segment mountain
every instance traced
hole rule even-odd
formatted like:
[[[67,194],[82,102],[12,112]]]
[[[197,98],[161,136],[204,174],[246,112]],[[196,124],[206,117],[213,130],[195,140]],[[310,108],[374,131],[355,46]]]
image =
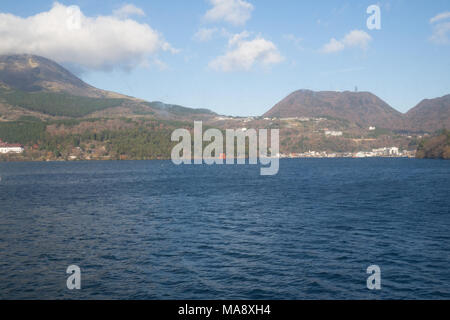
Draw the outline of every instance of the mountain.
[[[433,99],[426,99],[422,101],[415,107],[406,113],[406,120],[408,130],[427,131],[435,131],[441,129],[450,129],[450,95],[445,95],[445,96]]]
[[[59,117],[85,117],[91,115],[118,117],[130,115],[136,115],[147,116],[167,120],[191,120],[190,117],[211,116],[215,114],[205,109],[195,109],[178,106],[151,103],[121,94],[96,88],[86,83],[58,64],[46,58],[34,55],[21,54],[19,55],[0,55],[0,115],[8,119],[16,119],[23,115]]]
[[[162,102],[158,101],[153,101],[155,102],[144,103],[147,105],[159,111],[160,114],[172,114],[181,116],[185,115],[196,114],[215,115],[217,114],[208,109],[198,108],[199,109],[194,108],[190,108],[178,105],[170,104],[166,104]]]
[[[450,131],[443,130],[439,135],[429,138],[422,140],[418,147],[416,157],[419,158],[445,159],[450,159]]]
[[[402,114],[391,107],[378,97],[368,92],[336,92],[326,91],[316,92],[308,90],[300,90],[292,93],[263,115],[265,117],[278,117],[282,118],[295,117],[329,117],[343,119],[353,122],[365,127],[370,126],[375,126],[385,128],[395,128],[403,121]]]
[[[76,96],[80,96],[96,98],[126,98],[126,96],[111,92],[95,88],[87,84],[57,63],[43,57],[26,54],[20,55],[0,55],[0,86],[27,92],[41,92],[64,93]]]
[[[23,145],[25,149],[22,154],[0,154],[0,160],[42,161],[51,160],[69,160],[170,159],[172,149],[175,143],[171,141],[172,132],[179,128],[192,129],[193,120],[207,121],[216,117],[215,113],[206,109],[196,109],[160,102],[151,102],[96,88],[86,83],[58,64],[48,59],[32,55],[2,55],[0,59],[0,139],[9,143],[17,143]]]
[[[62,66],[46,58],[34,55],[22,54],[20,55],[0,55],[0,120],[16,120],[24,116],[31,116],[43,119],[63,118],[104,117],[114,118],[139,116],[162,120],[192,121],[193,119],[204,120],[211,119],[217,115],[208,109],[195,109],[156,101],[149,102],[117,93],[99,89],[87,84]],[[404,115],[391,107],[381,99],[369,92],[341,92],[300,90],[292,93],[263,115],[266,117],[323,117],[331,119],[341,119],[364,128],[374,126],[384,129],[433,132],[437,130],[450,127],[450,95],[439,98],[424,100]]]

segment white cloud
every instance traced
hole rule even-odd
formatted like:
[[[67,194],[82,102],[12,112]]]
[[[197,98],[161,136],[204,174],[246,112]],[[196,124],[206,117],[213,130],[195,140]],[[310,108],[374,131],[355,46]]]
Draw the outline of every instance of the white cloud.
[[[365,32],[361,30],[353,30],[348,34],[344,37],[343,42],[345,46],[354,47],[359,47],[362,49],[367,49],[369,43],[371,39],[372,39],[370,35]]]
[[[244,31],[238,34],[230,35],[228,43],[229,48],[239,44],[240,43],[245,39],[249,37],[250,37],[251,34],[248,31]]]
[[[205,42],[210,41],[213,37],[219,30],[216,28],[201,28],[195,33],[194,38],[196,41],[201,42]]]
[[[444,23],[440,23],[435,26],[433,30],[433,33],[430,39],[433,42],[437,44],[446,44],[450,43],[450,22],[446,22]]]
[[[345,46],[342,42],[337,40],[334,38],[332,38],[327,44],[326,43],[322,49],[322,52],[327,53],[331,53],[340,51],[344,50]]]
[[[450,12],[444,12],[437,14],[437,15],[430,19],[430,23],[434,23],[442,20],[450,18]]]
[[[209,63],[209,67],[217,71],[229,72],[234,71],[249,71],[255,64],[260,64],[264,66],[268,66],[279,63],[284,59],[279,52],[275,44],[259,36],[258,36],[252,40],[245,40],[251,35],[245,31],[231,37],[228,44],[229,50],[223,55],[218,57]]]
[[[446,44],[450,43],[450,22],[442,22],[442,20],[449,19],[450,17],[450,12],[443,12],[439,14],[430,19],[430,23],[432,24],[438,22],[440,22],[433,26],[433,33],[430,39],[433,42],[437,44]]]
[[[333,38],[326,44],[323,47],[321,51],[324,53],[332,53],[336,52],[341,51],[348,47],[358,47],[365,50],[368,46],[371,40],[371,36],[364,31],[360,30],[353,30],[346,35],[342,40],[337,40]]]
[[[162,51],[177,52],[169,43],[165,41],[159,32],[153,29],[149,25],[129,19],[123,20],[115,16],[86,17],[77,6],[68,6],[55,2],[53,6],[49,11],[40,13],[26,18],[19,17],[11,14],[0,13],[0,54],[25,53],[40,55],[54,60],[60,63],[66,63],[78,66],[84,69],[109,69],[118,67],[127,68],[132,68],[138,65],[143,65],[150,60],[154,60],[157,53]],[[133,10],[129,8],[125,10],[130,14]],[[135,9],[134,14],[139,13]]]
[[[243,0],[209,0],[209,1],[213,7],[205,13],[205,20],[215,22],[220,21],[224,21],[231,24],[236,26],[243,25],[251,18],[251,14],[254,8],[252,4]]]
[[[113,11],[114,16],[124,19],[124,18],[128,18],[132,16],[145,16],[145,12],[140,8],[139,8],[132,4],[126,4],[120,8]]]

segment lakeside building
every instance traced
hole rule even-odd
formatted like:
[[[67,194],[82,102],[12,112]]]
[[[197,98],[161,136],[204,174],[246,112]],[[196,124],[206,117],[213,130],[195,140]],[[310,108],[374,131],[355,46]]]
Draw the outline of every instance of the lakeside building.
[[[326,130],[325,133],[326,136],[336,136],[334,137],[342,136],[343,134],[343,132],[342,131],[338,131]]]
[[[4,142],[1,139],[0,142],[0,154],[4,154],[13,153],[19,154],[24,152],[24,147],[20,144],[11,144]]]
[[[373,149],[372,152],[375,153],[380,156],[395,156],[399,155],[399,148],[397,147],[392,147],[388,148],[384,147],[384,148]]]

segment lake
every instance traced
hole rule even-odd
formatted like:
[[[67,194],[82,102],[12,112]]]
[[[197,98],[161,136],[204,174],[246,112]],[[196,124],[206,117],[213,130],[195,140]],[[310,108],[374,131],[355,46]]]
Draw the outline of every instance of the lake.
[[[175,166],[169,161],[0,163],[0,299],[450,299],[450,161],[405,159],[281,159],[278,176],[260,176],[260,166],[243,165],[225,166]],[[66,268],[74,264],[81,268],[82,290],[68,290]],[[381,290],[368,290],[366,268],[377,264],[381,270]]]

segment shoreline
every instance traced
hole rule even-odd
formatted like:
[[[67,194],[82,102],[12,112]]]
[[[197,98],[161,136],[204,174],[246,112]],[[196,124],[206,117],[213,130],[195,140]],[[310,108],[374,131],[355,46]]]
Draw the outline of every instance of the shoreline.
[[[171,159],[91,159],[69,160],[40,160],[20,159],[8,160],[0,159],[0,163],[40,163],[65,163],[88,162],[120,162],[143,161],[171,161]],[[379,156],[379,157],[324,157],[282,157],[278,158],[279,160],[300,159],[306,160],[313,159],[354,159],[352,160],[361,159],[416,159],[421,160],[425,158],[410,157],[406,156],[390,157],[387,156],[383,157]],[[435,160],[437,159],[428,158],[431,160]],[[226,163],[222,164],[226,166]]]

